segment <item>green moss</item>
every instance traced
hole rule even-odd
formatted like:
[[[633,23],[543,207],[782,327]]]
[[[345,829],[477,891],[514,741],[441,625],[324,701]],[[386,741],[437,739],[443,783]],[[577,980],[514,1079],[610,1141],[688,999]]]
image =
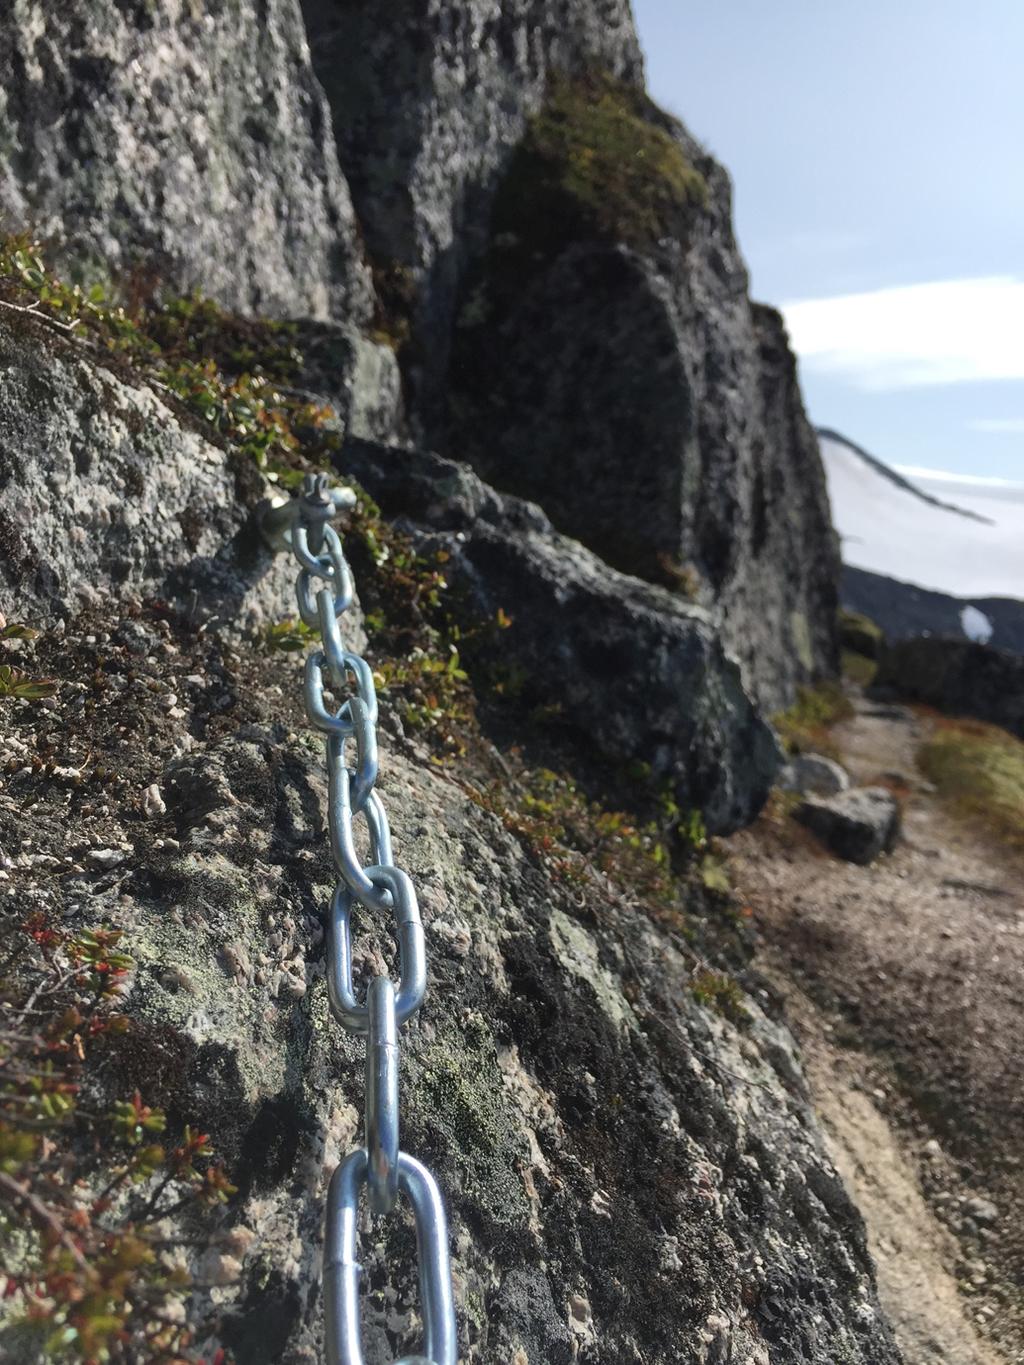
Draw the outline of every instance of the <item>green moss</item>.
[[[829,733],[831,727],[854,714],[852,704],[839,683],[828,681],[812,686],[799,687],[796,702],[787,710],[773,717],[773,722],[787,751],[791,753],[812,752],[838,757],[837,748]]]
[[[151,285],[141,292],[127,283],[117,295],[98,284],[87,289],[62,279],[49,268],[40,245],[27,235],[0,238],[0,298],[37,316],[38,325],[60,330],[87,342],[96,351],[131,367],[143,379],[173,394],[216,440],[271,473],[329,463],[340,439],[329,423],[334,414],[280,388],[301,373],[304,358],[295,347],[292,324],[244,319],[227,313],[209,299],[163,295]]]
[[[458,1050],[439,1042],[426,1049],[413,1073],[408,1109],[411,1122],[421,1120],[427,1127],[417,1145],[445,1150],[445,1161],[461,1168],[463,1188],[470,1194],[478,1213],[489,1219],[496,1229],[525,1228],[531,1212],[519,1171],[528,1157],[523,1136],[502,1099],[505,1092],[493,1034],[480,1015],[460,1021]]]
[[[845,649],[874,660],[878,659],[884,640],[884,634],[879,626],[864,614],[842,608],[838,614],[838,629],[841,646]]]
[[[877,671],[878,665],[876,660],[859,652],[848,649],[843,649],[841,655],[841,669],[843,677],[860,686],[869,686],[874,680]]]
[[[976,721],[936,718],[933,735],[919,750],[918,763],[925,776],[937,787],[940,794],[957,812],[981,824],[1001,841],[1024,852],[1024,743],[1005,731]]]
[[[708,196],[707,182],[686,156],[671,120],[639,90],[603,72],[569,76],[562,74],[551,79],[543,105],[529,121],[494,195],[488,246],[467,277],[455,324],[447,412],[450,437],[464,450],[475,450],[484,470],[490,457],[495,410],[508,400],[500,370],[502,347],[494,338],[515,314],[526,292],[568,248],[576,244],[622,245],[652,256],[664,241],[685,243]],[[683,565],[662,565],[662,579],[688,595],[700,587]]]
[[[790,614],[790,636],[793,649],[804,670],[809,673],[813,671],[815,662],[814,653],[809,624],[806,614],[798,610],[792,610]]]
[[[745,1004],[743,990],[733,978],[721,972],[706,969],[698,972],[691,981],[690,989],[697,1002],[713,1010],[733,1023],[739,1025],[749,1021],[750,1016]]]
[[[494,208],[494,231],[518,234],[526,249],[549,253],[570,241],[597,238],[645,248],[671,232],[691,207],[707,203],[707,186],[702,176],[688,162],[680,146],[665,126],[665,118],[641,90],[600,73],[578,78],[557,77],[551,84],[545,105],[531,121],[511,163]]]

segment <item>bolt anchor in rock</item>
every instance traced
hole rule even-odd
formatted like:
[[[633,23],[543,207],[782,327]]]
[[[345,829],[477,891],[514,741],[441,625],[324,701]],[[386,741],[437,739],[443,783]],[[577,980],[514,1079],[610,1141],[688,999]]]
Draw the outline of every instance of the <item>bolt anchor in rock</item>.
[[[301,492],[295,497],[288,497],[267,503],[259,514],[260,531],[266,544],[274,553],[292,549],[294,528],[298,525],[305,529],[310,553],[317,556],[323,548],[324,527],[340,510],[353,508],[357,500],[354,491],[347,487],[329,488],[329,475],[323,473],[304,475]]]

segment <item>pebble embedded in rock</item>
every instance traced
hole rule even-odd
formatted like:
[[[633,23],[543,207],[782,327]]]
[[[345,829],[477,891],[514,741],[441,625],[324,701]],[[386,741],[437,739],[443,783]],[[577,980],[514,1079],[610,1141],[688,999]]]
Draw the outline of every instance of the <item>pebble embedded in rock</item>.
[[[125,860],[125,853],[115,849],[107,848],[90,849],[86,856],[87,861],[91,866],[103,870],[114,868]]]
[[[962,1208],[964,1215],[970,1217],[978,1223],[987,1224],[996,1222],[999,1215],[997,1207],[990,1201],[980,1197],[973,1197],[965,1201]]]

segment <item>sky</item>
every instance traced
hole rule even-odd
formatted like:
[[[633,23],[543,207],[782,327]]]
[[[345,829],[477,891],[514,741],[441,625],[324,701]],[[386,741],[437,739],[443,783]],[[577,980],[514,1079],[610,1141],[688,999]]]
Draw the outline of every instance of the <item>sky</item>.
[[[783,308],[798,357],[804,396],[812,421],[838,430],[889,464],[1024,481],[1024,0],[633,0],[653,97],[676,114],[733,175],[737,237],[751,272],[753,297]]]

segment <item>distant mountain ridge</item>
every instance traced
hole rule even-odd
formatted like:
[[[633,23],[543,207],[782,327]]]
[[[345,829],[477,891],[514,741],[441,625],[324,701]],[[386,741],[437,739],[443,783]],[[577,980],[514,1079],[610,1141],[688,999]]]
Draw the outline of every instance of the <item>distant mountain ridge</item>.
[[[892,468],[834,429],[819,426],[815,428],[819,439],[839,443],[847,447],[864,461],[867,465],[897,486],[935,507],[990,525],[995,524],[992,520],[980,514],[944,501],[926,492]]]
[[[987,644],[1024,656],[1024,602],[1013,598],[988,597],[959,598],[846,565],[843,569],[840,594],[842,605],[848,609],[863,613],[880,626],[890,640],[899,640],[924,635],[971,638],[962,626],[965,609],[973,607],[985,617],[993,630]]]
[[[922,469],[902,474],[832,429],[818,428],[818,438],[827,481],[833,523],[840,539],[842,560],[846,566],[970,605],[982,599],[1024,599],[1024,484],[951,475]]]
[[[960,480],[965,499],[974,498],[993,514],[947,502],[908,479],[833,429],[817,427],[835,524],[840,536],[844,563],[839,594],[844,607],[868,615],[892,641],[930,635],[974,639],[1017,654],[1024,654],[1024,494],[1008,483],[985,495],[986,484]],[[1004,584],[1020,584],[1015,592],[1000,591]]]

